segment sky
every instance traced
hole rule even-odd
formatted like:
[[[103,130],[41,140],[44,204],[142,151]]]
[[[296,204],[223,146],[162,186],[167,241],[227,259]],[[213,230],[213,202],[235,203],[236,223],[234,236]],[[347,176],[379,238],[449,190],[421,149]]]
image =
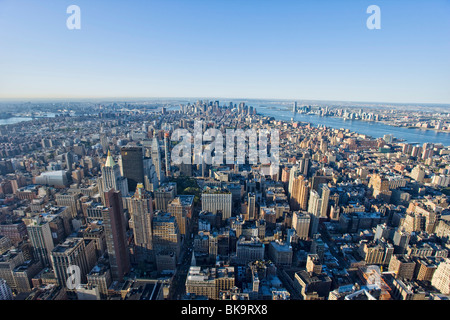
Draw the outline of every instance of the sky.
[[[123,1],[113,0],[0,0],[0,99],[74,98],[193,97],[267,99],[329,100],[379,102],[450,104],[450,0],[409,1],[399,0],[314,0],[144,0]],[[65,22],[70,16],[66,10],[71,4],[80,7],[81,29],[69,30]],[[365,12],[370,5],[379,5],[381,29],[368,29],[365,22],[372,14]]]

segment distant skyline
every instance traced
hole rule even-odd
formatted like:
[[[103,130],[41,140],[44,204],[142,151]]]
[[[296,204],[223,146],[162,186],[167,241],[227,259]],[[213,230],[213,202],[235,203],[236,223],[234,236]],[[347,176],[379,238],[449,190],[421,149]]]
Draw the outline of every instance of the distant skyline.
[[[168,0],[134,1],[130,4],[124,1],[50,0],[39,2],[28,0],[0,0],[0,100],[66,99],[166,99],[207,97],[225,99],[301,100],[435,104],[450,104],[450,0],[412,1],[319,0],[315,1],[223,0]],[[67,7],[74,4],[81,8],[81,30],[70,30],[66,27]],[[370,30],[366,27],[367,7],[374,4],[381,8],[381,30]]]

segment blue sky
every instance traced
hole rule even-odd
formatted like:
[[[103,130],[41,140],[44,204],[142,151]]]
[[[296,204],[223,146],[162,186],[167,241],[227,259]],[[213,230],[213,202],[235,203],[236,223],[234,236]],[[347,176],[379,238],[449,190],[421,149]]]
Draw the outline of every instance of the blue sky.
[[[195,97],[342,100],[352,101],[450,103],[450,0],[413,1],[393,0],[350,1],[220,0],[148,0],[144,1],[88,0],[0,0],[0,98],[23,98],[140,97]],[[81,10],[81,30],[69,30],[66,26],[67,6],[77,4]],[[367,7],[374,4],[381,8],[381,30],[370,30],[366,27]]]

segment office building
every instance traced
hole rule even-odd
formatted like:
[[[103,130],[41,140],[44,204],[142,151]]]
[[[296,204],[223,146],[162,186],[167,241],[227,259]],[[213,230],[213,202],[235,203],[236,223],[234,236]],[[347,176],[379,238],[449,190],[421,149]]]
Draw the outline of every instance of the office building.
[[[212,188],[206,187],[203,191],[201,196],[202,210],[210,212],[214,214],[218,214],[220,212],[222,216],[222,221],[230,218],[232,214],[232,193],[226,189]]]
[[[153,208],[151,195],[145,190],[143,184],[139,183],[133,196],[129,201],[129,210],[133,224],[134,241],[135,247],[135,252],[138,261],[152,261],[152,254],[153,247],[152,240],[152,230]]]
[[[142,147],[129,146],[121,148],[121,153],[122,169],[123,175],[128,181],[128,192],[134,192],[136,188],[138,183],[144,183],[144,178],[143,151]],[[102,191],[106,192],[109,190],[104,190]]]
[[[41,261],[43,266],[51,266],[51,252],[54,248],[54,244],[51,232],[50,223],[45,219],[41,216],[38,216],[31,220],[31,221],[27,226],[27,230],[29,238],[33,248],[34,258],[37,260]]]
[[[308,206],[308,211],[311,215],[311,221],[310,236],[311,238],[314,234],[318,233],[319,223],[320,216],[322,207],[322,200],[319,194],[316,190],[312,189],[310,192],[310,194]]]
[[[167,208],[167,212],[171,213],[176,219],[179,229],[181,235],[186,236],[190,232],[191,226],[191,222],[193,211],[194,195],[178,195],[172,200],[168,203]]]
[[[297,238],[301,240],[306,240],[309,238],[309,234],[311,221],[311,215],[306,212],[296,211],[293,213],[292,220],[292,228],[295,229]]]
[[[72,285],[75,285],[78,280],[78,283],[86,283],[86,276],[93,266],[96,260],[93,242],[88,240],[87,241],[82,238],[73,237],[75,238],[69,238],[65,241],[54,248],[51,253],[52,265],[59,285],[69,290],[73,290]],[[71,275],[68,271],[68,267],[77,266],[80,272],[79,275],[80,279],[72,279]]]
[[[235,272],[234,267],[223,267],[211,268],[202,270],[201,267],[195,266],[191,266],[188,273],[185,284],[186,288],[186,293],[205,297],[209,299],[218,300],[220,291],[225,291],[229,290],[235,286]]]
[[[103,225],[105,229],[106,242],[108,255],[111,269],[111,273],[113,280],[122,280],[124,275],[130,271],[130,259],[127,247],[126,224],[123,209],[122,199],[120,191],[111,190],[104,193],[105,201],[105,208],[103,211]]]
[[[108,151],[107,159],[104,166],[101,167],[101,176],[99,179],[100,193],[106,192],[112,189],[117,190],[121,192],[122,196],[127,196],[129,191],[128,188],[128,182],[127,178],[123,177],[120,171],[120,167],[114,160],[110,152]]]
[[[449,295],[450,293],[450,259],[447,258],[445,261],[440,263],[437,268],[432,278],[431,284],[443,294]]]
[[[166,212],[156,211],[152,221],[153,225],[153,247],[155,254],[163,252],[174,252],[178,260],[181,248],[181,236],[177,222],[175,217],[170,214]]]
[[[161,159],[160,148],[157,136],[154,136],[153,138],[151,152],[151,156],[156,172],[159,184],[163,183],[163,178],[162,164]]]
[[[167,212],[169,202],[174,199],[177,194],[177,192],[176,183],[166,183],[162,185],[154,192],[155,200],[155,210],[158,210]]]

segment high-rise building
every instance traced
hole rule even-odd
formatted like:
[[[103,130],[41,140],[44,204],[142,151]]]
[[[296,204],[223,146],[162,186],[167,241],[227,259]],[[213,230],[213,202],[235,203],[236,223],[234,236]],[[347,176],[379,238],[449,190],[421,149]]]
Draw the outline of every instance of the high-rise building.
[[[307,210],[308,206],[309,193],[310,189],[309,186],[309,182],[305,179],[303,175],[299,175],[293,179],[291,194],[290,202],[290,206],[292,211],[303,210]]]
[[[162,185],[154,192],[155,200],[155,209],[167,212],[168,205],[170,201],[174,199],[177,194],[177,192],[176,183],[167,183]]]
[[[322,202],[321,205],[320,214],[320,218],[325,218],[325,220],[328,216],[328,207],[330,196],[330,190],[326,183],[319,186],[319,194],[321,197]]]
[[[128,179],[128,192],[134,192],[136,188],[138,183],[144,183],[144,174],[143,155],[143,151],[142,147],[129,146],[121,148],[121,156],[123,176]],[[104,190],[105,192],[109,190]]]
[[[307,272],[311,272],[314,274],[321,274],[322,272],[322,264],[319,255],[315,254],[308,254],[307,257],[306,270]]]
[[[130,271],[130,259],[127,248],[126,225],[123,209],[122,199],[120,191],[111,190],[104,193],[105,201],[105,208],[103,211],[103,223],[105,230],[107,249],[111,270],[112,279],[122,281],[124,275]]]
[[[322,200],[319,194],[316,190],[312,189],[310,193],[308,208],[308,211],[311,215],[311,223],[310,236],[311,238],[314,234],[318,233],[319,221],[321,211],[322,207]]]
[[[13,300],[13,296],[11,288],[9,286],[4,279],[0,279],[0,300]]]
[[[178,260],[181,248],[181,237],[178,225],[176,220],[174,216],[166,212],[156,211],[152,221],[153,225],[153,247],[155,255],[164,252],[173,252]]]
[[[389,265],[388,270],[395,273],[395,278],[403,279],[408,280],[412,280],[414,276],[415,266],[416,268],[416,262],[412,260],[412,258],[406,255],[402,254],[395,254],[391,257]]]
[[[68,271],[68,267],[77,266],[80,272],[79,275],[78,283],[86,283],[86,276],[94,265],[96,260],[92,256],[92,252],[87,249],[93,249],[93,242],[84,240],[85,239],[76,237],[72,238],[67,238],[63,243],[56,246],[51,253],[52,264],[59,286],[70,289],[75,289],[73,288],[68,288],[67,284],[70,282],[71,273]]]
[[[232,211],[232,193],[226,189],[210,188],[207,187],[203,190],[201,198],[202,206],[202,210],[210,212],[216,214],[220,211],[222,215],[222,220],[225,220],[231,217]]]
[[[13,297],[11,289],[8,285],[5,280],[1,279],[0,280],[0,300],[13,300]]]
[[[0,279],[5,280],[8,285],[12,290],[16,290],[17,288],[16,280],[14,276],[14,269],[18,266],[22,265],[25,261],[23,252],[19,250],[9,250],[0,255]]]
[[[120,171],[120,167],[114,160],[110,152],[108,151],[107,159],[105,165],[101,169],[101,173],[102,173],[99,184],[102,192],[106,192],[112,189],[117,190],[121,192],[122,196],[127,196],[128,192],[128,180],[122,176]]]
[[[144,181],[145,181],[144,185],[146,190],[149,191],[153,192],[158,188],[159,184],[159,183],[155,167],[151,158],[144,157]]]
[[[173,215],[176,219],[181,235],[186,236],[189,232],[191,228],[191,224],[190,224],[193,212],[193,208],[194,196],[192,195],[179,195],[169,202],[167,207],[167,211]]]
[[[42,217],[38,216],[33,219],[30,224],[27,225],[28,236],[33,247],[34,257],[37,260],[41,261],[43,266],[51,266],[51,251],[53,250],[54,246],[49,222]]]
[[[306,212],[296,211],[293,213],[292,220],[292,228],[295,229],[297,237],[301,240],[307,240],[309,236],[309,232],[310,228],[311,218],[310,214]]]
[[[394,233],[393,239],[394,251],[395,254],[404,254],[409,243],[410,239],[410,233],[405,231],[406,230],[396,230]]]
[[[169,139],[170,141],[169,132],[165,132],[164,135],[164,141],[165,163],[165,167],[166,177],[169,177],[171,173],[170,160]]]
[[[425,176],[425,172],[420,166],[416,166],[412,169],[411,174],[411,178],[419,182],[423,182]]]
[[[445,261],[440,263],[437,268],[432,278],[431,284],[443,294],[447,295],[450,294],[450,259],[447,258]]]
[[[162,167],[160,149],[158,140],[157,136],[154,136],[152,143],[151,153],[151,157],[155,168],[159,183],[161,184],[163,179]]]
[[[139,261],[152,261],[152,251],[153,247],[152,240],[152,227],[153,211],[151,195],[145,190],[143,184],[138,184],[135,193],[129,201],[129,210],[133,223],[134,242],[138,262]]]
[[[105,264],[97,264],[90,272],[87,276],[87,283],[98,287],[101,298],[106,298],[108,294],[108,289],[112,282],[112,280],[109,266]]]
[[[248,219],[250,220],[254,220],[258,218],[257,216],[256,203],[256,195],[253,193],[248,193],[247,202],[247,211]]]

